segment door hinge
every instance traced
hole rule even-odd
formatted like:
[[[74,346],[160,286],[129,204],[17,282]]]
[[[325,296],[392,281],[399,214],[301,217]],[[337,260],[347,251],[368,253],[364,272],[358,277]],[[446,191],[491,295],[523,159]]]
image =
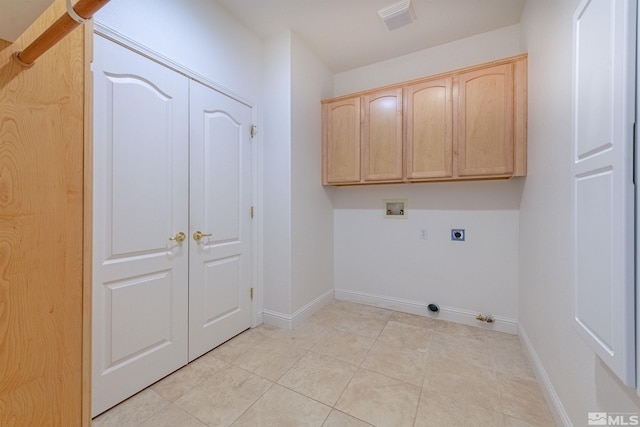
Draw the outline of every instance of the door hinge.
[[[250,211],[250,216],[252,220],[254,217],[254,208],[255,207],[251,206]]]
[[[250,288],[250,296],[251,300],[253,300],[254,290],[254,288]]]
[[[254,138],[257,133],[257,126],[252,124],[250,127],[250,137],[253,138]]]

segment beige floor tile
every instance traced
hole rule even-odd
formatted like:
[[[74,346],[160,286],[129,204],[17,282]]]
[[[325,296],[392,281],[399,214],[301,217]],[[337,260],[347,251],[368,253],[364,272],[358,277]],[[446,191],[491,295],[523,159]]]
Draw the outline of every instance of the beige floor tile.
[[[494,331],[487,331],[487,337],[490,344],[497,347],[504,349],[506,348],[524,350],[518,335]]]
[[[419,351],[426,352],[429,350],[430,346],[432,332],[430,330],[400,322],[389,321],[378,338],[381,341],[394,345],[404,346],[413,348]]]
[[[196,418],[175,406],[176,405],[171,404],[161,411],[158,412],[148,420],[140,425],[140,427],[209,427]]]
[[[330,406],[334,405],[344,390],[356,371],[356,366],[310,351],[301,358],[278,382],[280,384],[297,392]]]
[[[504,410],[504,414],[511,416],[535,425],[554,425],[553,417],[540,390],[537,382],[509,375],[498,373],[498,381]]]
[[[176,372],[168,376],[151,386],[151,389],[169,401],[174,401],[204,381],[218,371],[229,366],[228,363],[217,358],[211,353],[207,353]]]
[[[261,396],[273,383],[233,365],[216,373],[203,383],[198,386],[178,399],[175,403],[180,408],[206,423],[210,425],[221,426],[229,426]]]
[[[258,327],[244,332],[212,350],[212,355],[220,359],[229,363],[232,363],[260,342],[268,338],[271,333],[275,333],[275,330],[272,331],[267,328]]]
[[[246,331],[182,369],[95,419],[94,427],[170,427],[228,426],[234,423],[240,426],[299,426],[352,427],[413,425],[415,416],[415,426],[550,426],[555,424],[517,336],[346,301],[333,301],[292,332],[265,325]]]
[[[496,377],[493,371],[476,365],[454,360],[439,354],[435,353],[428,356],[424,385],[425,389],[442,393],[464,405],[473,405],[499,412],[502,412],[501,398]]]
[[[304,349],[309,349],[330,331],[330,329],[313,323],[307,322],[290,331],[282,329],[279,329],[272,334],[271,338],[277,339]]]
[[[351,313],[355,313],[366,316],[380,318],[388,320],[394,311],[383,308],[365,304],[356,303],[348,301],[342,300],[335,300],[330,307],[334,309],[341,310],[345,312]]]
[[[493,360],[493,365],[496,372],[508,375],[514,376],[533,381],[536,381],[535,373],[533,372],[528,359],[523,350],[516,348],[505,347],[495,352]]]
[[[321,339],[311,350],[324,355],[356,365],[360,364],[375,341],[374,339],[365,337],[352,333],[334,329]]]
[[[242,368],[275,382],[305,354],[306,350],[283,342],[273,338],[268,338],[254,346],[251,350],[243,354],[235,363]]]
[[[371,338],[377,338],[385,327],[387,320],[376,316],[370,316],[357,313],[346,313],[340,317],[334,328]]]
[[[532,424],[525,421],[505,414],[504,416],[503,414],[504,420],[504,426],[507,427],[549,427],[552,425]]]
[[[467,426],[472,427],[498,427],[503,426],[503,416],[501,412],[466,404],[455,399],[433,390],[423,390],[417,412],[415,423],[415,427]]]
[[[150,389],[146,389],[133,396],[101,415],[95,418],[92,423],[93,427],[136,427],[153,416],[153,415],[167,407],[171,403]]]
[[[276,384],[270,389],[233,424],[236,427],[242,427],[271,426],[276,427],[321,426],[332,408]]]
[[[488,337],[488,331],[482,328],[462,324],[448,321],[439,320],[435,325],[434,329],[439,332],[461,337],[472,338],[483,341],[487,341]]]
[[[339,325],[341,319],[345,313],[348,313],[345,308],[336,304],[336,300],[326,306],[321,310],[317,312],[304,322],[305,323],[323,327],[327,329],[331,329]]]
[[[322,426],[325,427],[369,427],[372,425],[337,410],[333,409]]]
[[[426,329],[433,329],[438,321],[429,317],[411,314],[399,312],[393,312],[389,320],[414,326],[419,327]]]
[[[462,363],[470,363],[484,368],[489,370],[493,370],[493,360],[494,356],[492,351],[500,351],[489,346],[486,341],[482,341],[471,338],[441,333],[436,331],[432,333],[431,350],[431,354],[440,354]]]
[[[362,363],[362,367],[381,374],[421,387],[423,383],[426,366],[426,353],[408,347],[376,341]]]
[[[361,368],[355,375],[334,408],[379,427],[393,427],[412,426],[413,424],[420,393],[420,388]]]
[[[266,324],[262,324],[252,329],[251,330],[258,334],[260,334],[266,337],[270,337],[276,332],[281,329],[278,327]]]

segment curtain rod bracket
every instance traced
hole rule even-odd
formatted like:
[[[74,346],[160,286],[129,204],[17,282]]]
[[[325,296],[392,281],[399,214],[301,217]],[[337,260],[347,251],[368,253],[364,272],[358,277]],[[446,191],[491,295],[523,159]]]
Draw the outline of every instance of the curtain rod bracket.
[[[13,53],[12,58],[17,64],[24,68],[30,68],[36,63],[27,63],[23,61],[22,60],[20,57],[21,51],[19,51]]]
[[[66,6],[68,15],[75,21],[80,24],[84,24],[83,23],[88,20],[84,18],[77,13],[74,8],[72,4],[72,0],[66,0]]]
[[[74,8],[71,4],[71,0],[66,0],[67,8],[67,13],[64,14],[28,46],[23,51],[18,52],[13,55],[15,62],[24,67],[28,67],[33,65],[34,61],[77,27],[93,17],[95,13],[111,0],[78,0]]]

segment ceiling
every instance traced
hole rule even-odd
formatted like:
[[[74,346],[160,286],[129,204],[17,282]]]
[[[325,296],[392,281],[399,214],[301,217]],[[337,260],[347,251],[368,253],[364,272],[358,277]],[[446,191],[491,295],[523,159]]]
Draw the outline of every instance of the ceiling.
[[[389,32],[378,14],[379,10],[395,4],[400,0],[217,0],[223,5],[239,20],[261,37],[268,38],[289,29],[295,33],[336,73],[367,65],[518,23],[526,0],[411,0],[417,19],[411,24]]]

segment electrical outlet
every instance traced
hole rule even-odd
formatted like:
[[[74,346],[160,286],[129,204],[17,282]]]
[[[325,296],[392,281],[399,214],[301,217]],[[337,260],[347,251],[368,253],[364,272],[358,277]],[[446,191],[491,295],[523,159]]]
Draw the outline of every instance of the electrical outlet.
[[[454,241],[465,241],[465,230],[463,229],[451,229],[451,240]]]
[[[425,240],[427,240],[427,229],[425,228],[421,228],[419,232],[419,238]]]

